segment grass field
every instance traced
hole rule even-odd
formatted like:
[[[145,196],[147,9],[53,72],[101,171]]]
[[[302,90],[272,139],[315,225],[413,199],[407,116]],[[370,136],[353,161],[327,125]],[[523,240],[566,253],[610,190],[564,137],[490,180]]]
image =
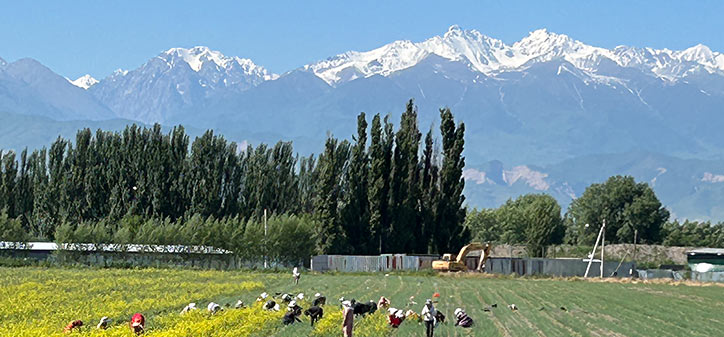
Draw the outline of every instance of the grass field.
[[[340,336],[340,314],[336,299],[342,296],[363,301],[388,296],[394,307],[405,308],[411,295],[419,303],[411,309],[419,312],[425,299],[438,291],[441,295],[437,308],[445,313],[450,321],[436,329],[437,336],[722,336],[724,324],[724,287],[717,285],[599,282],[568,280],[493,278],[458,276],[398,275],[303,275],[299,286],[293,286],[290,275],[241,272],[166,270],[0,268],[0,336],[63,336],[62,329],[72,319],[82,319],[87,326],[78,336],[131,336],[126,324],[133,312],[143,312],[147,318],[147,336]],[[230,309],[211,317],[204,310],[188,315],[177,314],[189,302],[196,302],[202,310],[209,301],[234,304],[238,298],[250,304],[261,291],[314,294],[321,291],[331,303],[325,309],[325,318],[313,330],[303,316],[303,323],[282,327],[279,313],[264,312],[257,306],[241,310]],[[423,336],[425,327],[406,320],[396,331],[387,327],[383,314],[357,319],[355,336]],[[463,306],[475,321],[475,327],[467,330],[453,326],[453,309]],[[114,327],[105,331],[92,329],[102,316],[112,317]],[[483,312],[483,306],[498,303],[493,312]],[[513,302],[520,310],[513,312],[505,307]],[[305,300],[302,306],[310,306]]]

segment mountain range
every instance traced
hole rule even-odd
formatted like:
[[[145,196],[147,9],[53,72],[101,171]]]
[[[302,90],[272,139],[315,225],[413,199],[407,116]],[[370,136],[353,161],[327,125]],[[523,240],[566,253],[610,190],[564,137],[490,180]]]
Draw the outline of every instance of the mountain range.
[[[36,147],[48,144],[47,137],[72,136],[74,128],[87,127],[117,129],[130,122],[186,125],[194,130],[213,128],[233,140],[252,143],[292,140],[301,154],[319,152],[328,133],[348,139],[355,130],[355,116],[360,112],[390,114],[395,121],[407,100],[413,97],[419,109],[421,131],[435,126],[439,108],[448,106],[466,125],[466,197],[470,206],[493,207],[522,193],[543,192],[552,194],[565,206],[589,185],[615,174],[629,174],[654,186],[661,199],[678,217],[724,220],[724,210],[716,202],[724,197],[724,134],[719,130],[724,123],[724,55],[702,45],[676,50],[620,46],[610,49],[592,46],[563,35],[539,29],[511,45],[476,31],[453,26],[445,33],[420,42],[396,41],[367,52],[350,51],[276,75],[249,59],[227,56],[206,47],[172,48],[158,54],[136,69],[118,70],[99,81],[88,75],[70,81],[32,59],[23,59],[8,63],[0,59],[0,121],[8,132],[0,135],[0,148]]]

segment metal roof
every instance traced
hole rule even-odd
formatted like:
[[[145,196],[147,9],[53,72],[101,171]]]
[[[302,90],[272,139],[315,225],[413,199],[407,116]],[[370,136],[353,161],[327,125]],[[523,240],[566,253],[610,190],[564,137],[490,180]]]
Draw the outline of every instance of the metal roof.
[[[714,254],[722,256],[724,256],[724,249],[714,248],[702,248],[698,249],[694,249],[686,252],[687,255],[706,254]]]
[[[60,249],[64,250],[79,251],[127,252],[135,253],[142,252],[167,253],[192,253],[215,254],[227,254],[231,253],[230,251],[207,246],[162,245],[130,244],[126,245],[114,244],[102,244],[98,245],[89,243],[62,243]],[[54,251],[59,250],[57,243],[51,242],[29,242],[25,243],[0,241],[0,250],[4,249],[7,250],[11,249],[37,251]]]

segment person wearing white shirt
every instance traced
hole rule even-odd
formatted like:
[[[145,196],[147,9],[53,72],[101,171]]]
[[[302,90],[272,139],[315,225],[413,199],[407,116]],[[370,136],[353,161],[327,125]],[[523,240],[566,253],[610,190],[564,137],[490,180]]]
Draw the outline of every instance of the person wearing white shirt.
[[[421,315],[425,325],[426,329],[426,337],[432,337],[434,333],[435,322],[435,318],[437,311],[433,305],[432,301],[429,298],[425,303],[425,304],[421,312]]]

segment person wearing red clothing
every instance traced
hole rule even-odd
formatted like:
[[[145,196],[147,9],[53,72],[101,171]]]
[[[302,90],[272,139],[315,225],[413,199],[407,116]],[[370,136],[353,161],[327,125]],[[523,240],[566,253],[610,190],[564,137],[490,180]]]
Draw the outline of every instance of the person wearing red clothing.
[[[83,322],[80,320],[73,320],[75,321],[71,321],[64,329],[65,334],[66,333],[70,333],[76,331],[80,331],[81,327],[83,326]]]
[[[402,310],[397,309],[393,308],[388,309],[388,311],[389,315],[388,316],[388,321],[389,325],[393,328],[398,328],[405,318],[405,316]]]
[[[142,314],[138,313],[137,313],[132,316],[132,318],[130,324],[131,330],[138,335],[139,335],[144,332],[145,322],[145,318]]]

